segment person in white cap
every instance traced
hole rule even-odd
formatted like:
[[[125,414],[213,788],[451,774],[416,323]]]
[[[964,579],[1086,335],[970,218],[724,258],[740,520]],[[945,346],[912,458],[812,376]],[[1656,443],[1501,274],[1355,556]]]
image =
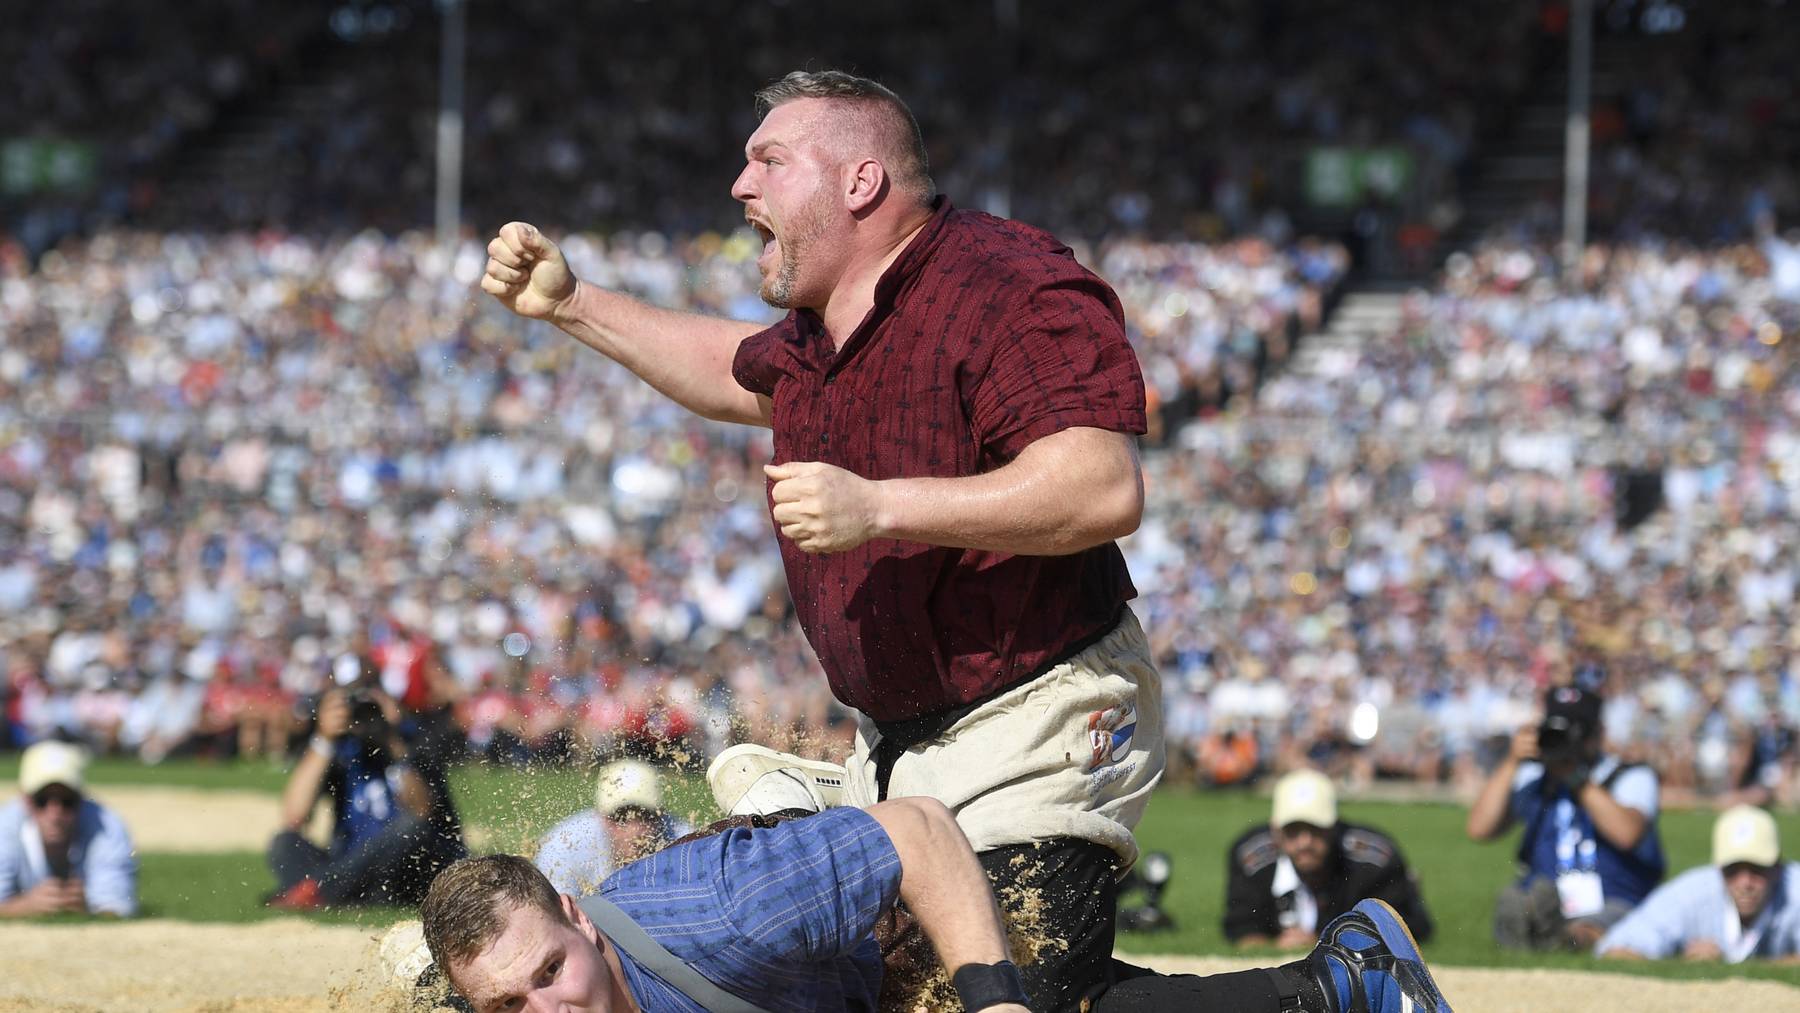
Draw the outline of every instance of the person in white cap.
[[[1332,780],[1315,770],[1297,770],[1282,777],[1275,786],[1270,824],[1252,828],[1236,839],[1229,852],[1224,928],[1227,938],[1240,945],[1273,944],[1286,948],[1309,948],[1317,941],[1320,929],[1365,898],[1381,898],[1395,909],[1418,940],[1428,940],[1434,927],[1416,882],[1395,840],[1379,830],[1340,821]]]
[[[0,808],[0,917],[29,917],[63,912],[88,913],[127,917],[137,913],[136,866],[131,837],[120,817],[84,795],[85,752],[80,748],[64,742],[44,741],[30,747],[23,753],[20,775],[22,797]]]
[[[595,892],[615,869],[655,851],[694,828],[664,812],[660,775],[655,767],[638,759],[622,759],[603,766],[598,774],[594,807],[577,812],[553,827],[543,838],[533,862],[560,892],[580,896]]]
[[[1800,862],[1782,862],[1776,823],[1767,811],[1742,804],[1722,812],[1713,829],[1712,864],[1691,869],[1657,888],[1599,941],[1595,952],[1602,957],[1648,959],[1681,958],[1739,963],[1752,958],[1800,963]]]

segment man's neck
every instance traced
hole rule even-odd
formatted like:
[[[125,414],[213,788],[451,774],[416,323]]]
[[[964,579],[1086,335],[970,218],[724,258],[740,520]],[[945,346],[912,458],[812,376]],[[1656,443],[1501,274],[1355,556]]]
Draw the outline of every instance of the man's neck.
[[[922,208],[912,217],[906,219],[881,242],[860,256],[853,256],[851,265],[840,278],[820,316],[836,350],[842,347],[873,306],[875,289],[881,278],[914,238],[930,220],[933,212],[930,208]]]
[[[641,1007],[630,991],[622,965],[618,955],[618,947],[610,939],[606,939],[601,958],[608,966],[611,977],[610,1002],[608,1009],[616,1013],[641,1013]]]

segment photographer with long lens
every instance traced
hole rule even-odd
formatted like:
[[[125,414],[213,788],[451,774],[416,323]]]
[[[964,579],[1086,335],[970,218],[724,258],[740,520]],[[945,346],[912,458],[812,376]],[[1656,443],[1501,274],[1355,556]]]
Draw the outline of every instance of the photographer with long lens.
[[[1590,950],[1606,930],[1636,906],[1661,881],[1666,864],[1656,825],[1661,790],[1655,772],[1642,764],[1627,764],[1603,752],[1599,696],[1577,686],[1560,686],[1547,693],[1542,722],[1516,732],[1509,751],[1486,782],[1469,815],[1466,831],[1476,841],[1494,840],[1516,822],[1525,825],[1517,853],[1523,878],[1503,889],[1496,902],[1495,940],[1506,948]]]
[[[465,853],[443,776],[432,776],[416,767],[401,727],[400,705],[377,687],[372,666],[364,659],[348,656],[340,659],[334,674],[338,685],[320,697],[315,730],[282,795],[283,830],[271,843],[267,858],[279,886],[269,906],[291,910],[308,910],[344,904],[416,904],[437,872]],[[333,803],[330,848],[322,848],[302,836],[322,795]]]

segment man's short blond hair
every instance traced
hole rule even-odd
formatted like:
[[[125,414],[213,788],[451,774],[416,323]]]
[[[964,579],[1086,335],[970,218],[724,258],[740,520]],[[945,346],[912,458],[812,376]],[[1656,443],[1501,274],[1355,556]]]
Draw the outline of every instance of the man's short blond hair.
[[[533,908],[557,920],[567,922],[558,892],[541,872],[527,860],[517,856],[499,854],[462,859],[449,866],[434,879],[419,910],[425,941],[438,968],[448,977],[453,964],[462,965],[483,951],[500,936],[512,911],[522,907]]]
[[[895,191],[904,194],[921,205],[928,205],[935,195],[935,185],[930,176],[927,155],[920,127],[907,105],[894,92],[878,82],[840,71],[795,71],[759,90],[755,95],[758,117],[764,119],[773,108],[791,101],[809,98],[844,103],[853,110],[857,124],[878,153]]]

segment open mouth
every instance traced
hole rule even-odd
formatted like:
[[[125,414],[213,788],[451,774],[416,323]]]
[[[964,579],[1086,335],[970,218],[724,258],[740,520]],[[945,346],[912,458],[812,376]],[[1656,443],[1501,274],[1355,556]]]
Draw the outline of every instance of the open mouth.
[[[776,245],[776,238],[773,229],[767,224],[759,220],[751,219],[746,219],[748,223],[762,239],[763,249],[757,258],[759,263],[766,258]]]

